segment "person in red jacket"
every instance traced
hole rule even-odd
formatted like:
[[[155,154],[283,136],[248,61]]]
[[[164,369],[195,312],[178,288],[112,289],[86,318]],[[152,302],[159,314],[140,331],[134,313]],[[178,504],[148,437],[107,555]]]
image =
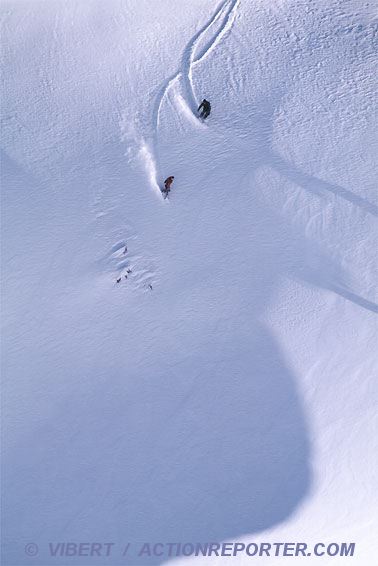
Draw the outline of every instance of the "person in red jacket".
[[[174,179],[174,176],[170,176],[165,180],[164,184],[164,188],[162,191],[165,195],[165,199],[167,196],[171,189],[170,188]]]

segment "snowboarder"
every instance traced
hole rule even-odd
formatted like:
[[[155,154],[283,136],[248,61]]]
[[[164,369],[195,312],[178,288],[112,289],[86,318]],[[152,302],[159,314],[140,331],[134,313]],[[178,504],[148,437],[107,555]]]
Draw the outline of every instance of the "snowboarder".
[[[198,108],[199,116],[205,119],[209,116],[211,111],[211,107],[210,102],[205,99],[203,99],[203,100],[199,107]]]
[[[164,185],[164,189],[162,189],[162,193],[166,195],[165,196],[166,199],[171,189],[170,188],[172,183],[174,179],[174,176],[170,176],[165,180]]]

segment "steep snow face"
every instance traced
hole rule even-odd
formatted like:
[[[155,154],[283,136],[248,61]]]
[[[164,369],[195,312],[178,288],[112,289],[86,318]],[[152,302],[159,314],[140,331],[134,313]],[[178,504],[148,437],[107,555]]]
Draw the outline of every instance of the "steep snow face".
[[[3,69],[5,86],[2,109],[3,286],[6,300],[3,310],[4,453],[4,565],[67,563],[67,558],[49,555],[49,541],[114,541],[116,549],[105,563],[120,565],[120,548],[130,541],[129,564],[160,564],[171,558],[138,556],[135,550],[141,542],[269,541],[356,542],[358,550],[351,564],[368,564],[374,551],[372,524],[378,507],[373,481],[377,395],[374,341],[377,332],[376,255],[377,178],[374,165],[377,149],[375,114],[377,25],[373,3],[348,0],[266,2],[245,0],[135,1],[7,1],[2,3]],[[204,97],[212,102],[211,117],[199,122],[195,110]],[[69,557],[69,564],[104,564],[103,557]],[[175,175],[169,200],[163,201],[160,190],[167,175]],[[240,558],[212,557],[205,564],[240,563]],[[39,545],[38,557],[25,556],[24,546],[32,541]],[[306,564],[329,564],[329,558],[307,557]],[[264,557],[258,563],[271,565],[274,558]],[[346,558],[334,557],[331,564],[343,564]]]

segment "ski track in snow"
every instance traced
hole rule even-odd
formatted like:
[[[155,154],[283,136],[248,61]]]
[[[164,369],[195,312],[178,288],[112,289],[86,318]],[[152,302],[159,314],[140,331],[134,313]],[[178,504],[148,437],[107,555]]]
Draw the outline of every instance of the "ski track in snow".
[[[184,96],[176,93],[175,100],[183,115],[196,127],[202,128],[206,126],[200,122],[195,114],[197,106],[192,75],[193,66],[201,62],[231,29],[236,16],[236,9],[240,0],[225,0],[219,7],[204,26],[193,36],[184,49],[181,60],[181,69],[163,82],[155,99],[152,115],[153,134],[149,140],[145,137],[137,135],[134,127],[128,127],[124,133],[124,139],[132,139],[137,149],[135,153],[143,162],[151,187],[164,203],[168,203],[169,199],[163,199],[159,180],[158,136],[162,106],[171,88],[181,80],[183,86]],[[120,283],[126,276],[138,287],[148,288],[152,284],[155,271],[150,262],[144,260],[142,256],[132,256],[127,253],[127,259],[119,260],[122,255],[121,247],[127,244],[122,241],[119,247],[115,244],[114,251],[107,258],[112,270],[115,274],[115,281]],[[201,42],[217,22],[221,22],[218,28],[195,57]],[[107,213],[103,210],[95,215],[98,220]],[[98,195],[95,200],[95,207],[99,205],[102,195]],[[133,159],[134,153],[129,147],[128,153],[129,159]],[[132,274],[127,274],[127,269],[132,269]],[[134,268],[136,263],[139,268]]]
[[[181,78],[184,82],[187,100],[189,100],[188,105],[194,114],[197,107],[197,102],[195,97],[192,76],[192,70],[193,66],[201,62],[212,49],[231,28],[234,21],[239,0],[226,0],[216,11],[209,21],[195,34],[184,49],[181,61],[181,69],[164,81],[156,97],[154,106],[153,115],[154,133],[157,135],[160,123],[160,113],[164,100],[172,86]],[[223,19],[221,25],[218,31],[207,43],[197,58],[194,57],[199,43],[211,28],[220,18],[223,13]]]
[[[146,140],[142,138],[140,147],[139,154],[145,165],[145,166],[151,186],[157,194],[161,197],[161,190],[158,182],[157,163],[153,150],[150,145]]]
[[[153,132],[152,141],[150,145],[143,139],[141,149],[141,154],[145,161],[145,165],[152,185],[154,189],[159,188],[158,175],[158,135],[160,124],[160,116],[163,103],[173,85],[177,83],[181,80],[185,94],[185,98],[181,96],[181,107],[185,107],[185,114],[189,117],[190,114],[198,121],[195,114],[197,107],[197,101],[195,96],[192,75],[193,66],[202,61],[221,40],[231,28],[234,22],[236,15],[236,9],[240,0],[225,0],[220,6],[209,20],[191,39],[184,49],[181,61],[181,69],[164,81],[158,92],[153,107],[152,116]],[[199,45],[202,40],[219,20],[221,20],[220,26],[216,32],[208,41],[202,49],[196,59],[195,56]]]
[[[195,113],[197,108],[197,101],[195,96],[192,75],[192,70],[195,63],[199,63],[223,37],[231,28],[235,17],[237,4],[240,0],[233,0],[229,2],[225,2],[215,14],[208,24],[207,24],[197,32],[189,43],[183,53],[181,69],[181,75],[189,105],[192,109],[192,112]],[[198,58],[194,61],[194,56],[201,40],[207,33],[223,13],[224,12],[223,18],[219,30],[209,41],[205,46]]]

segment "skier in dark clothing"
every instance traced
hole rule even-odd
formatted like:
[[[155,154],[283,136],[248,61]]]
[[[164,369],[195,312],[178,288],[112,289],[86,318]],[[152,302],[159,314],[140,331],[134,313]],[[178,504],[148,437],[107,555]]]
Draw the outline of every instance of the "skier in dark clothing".
[[[199,107],[198,106],[198,111],[203,119],[205,119],[210,115],[211,107],[210,102],[205,99],[203,99],[203,100]]]
[[[174,179],[174,176],[170,176],[165,180],[164,185],[164,189],[162,189],[162,193],[165,194],[165,199],[167,196],[171,189],[170,188],[172,183]]]

